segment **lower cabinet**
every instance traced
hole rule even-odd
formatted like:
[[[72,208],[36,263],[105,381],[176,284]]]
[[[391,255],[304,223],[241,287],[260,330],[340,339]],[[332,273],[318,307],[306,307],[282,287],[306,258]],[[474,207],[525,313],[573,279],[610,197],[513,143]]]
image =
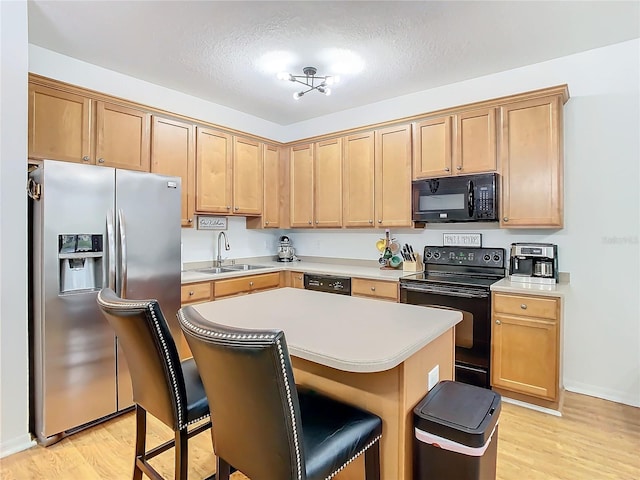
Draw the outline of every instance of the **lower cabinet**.
[[[183,306],[189,304],[210,301],[213,296],[212,281],[207,281],[203,282],[185,284],[181,286],[181,303]]]
[[[398,301],[398,293],[399,285],[397,281],[385,281],[375,280],[356,278],[352,278],[351,285],[352,296],[371,297],[382,300]]]
[[[245,276],[215,281],[214,294],[215,299],[236,295],[251,293],[257,291],[276,288],[280,288],[280,272],[274,272],[265,274]]]
[[[293,288],[304,289],[304,272],[300,271],[287,271],[288,275],[289,275],[287,280],[286,285]]]
[[[491,386],[525,396],[516,398],[545,406],[553,407],[554,402],[558,403],[561,390],[560,379],[560,325],[561,299],[553,297],[519,295],[494,292],[492,306],[492,363]],[[537,399],[550,402],[541,404]]]

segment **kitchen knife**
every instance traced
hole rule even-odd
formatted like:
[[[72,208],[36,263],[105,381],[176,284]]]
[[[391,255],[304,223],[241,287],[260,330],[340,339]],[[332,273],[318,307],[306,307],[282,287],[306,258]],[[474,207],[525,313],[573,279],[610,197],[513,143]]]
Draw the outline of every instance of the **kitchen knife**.
[[[417,260],[415,254],[411,245],[408,245],[409,253],[412,260],[412,261],[416,262]]]

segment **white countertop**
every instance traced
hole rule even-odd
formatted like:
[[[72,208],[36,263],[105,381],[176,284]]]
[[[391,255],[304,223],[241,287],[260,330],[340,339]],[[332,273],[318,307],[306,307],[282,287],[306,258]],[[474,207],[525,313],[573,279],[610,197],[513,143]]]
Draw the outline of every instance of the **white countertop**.
[[[564,298],[569,291],[570,288],[568,284],[542,284],[519,282],[511,282],[507,277],[495,283],[490,287],[491,291],[519,294],[539,295],[544,296],[550,296]]]
[[[291,288],[282,288],[216,301],[192,305],[202,316],[215,322],[241,328],[280,329],[284,331],[291,355],[330,367],[349,372],[376,372],[388,370],[398,365],[462,320],[461,312],[432,308]]]
[[[217,274],[203,273],[193,270],[187,270],[182,272],[182,284],[189,283],[251,275],[287,270],[338,275],[378,280],[398,281],[400,277],[414,273],[416,272],[405,272],[401,269],[395,270],[383,270],[376,266],[372,267],[356,265],[327,263],[318,263],[306,261],[290,262],[264,261],[252,262],[269,268],[245,271],[229,272]]]

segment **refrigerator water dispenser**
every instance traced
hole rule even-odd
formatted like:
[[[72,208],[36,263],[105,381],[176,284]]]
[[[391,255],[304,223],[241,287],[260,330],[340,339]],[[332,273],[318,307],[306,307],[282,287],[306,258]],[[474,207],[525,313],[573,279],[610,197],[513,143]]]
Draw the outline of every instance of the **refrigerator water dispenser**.
[[[59,235],[59,290],[61,294],[85,291],[95,291],[102,288],[102,261],[103,257],[102,246],[102,235],[83,234]]]

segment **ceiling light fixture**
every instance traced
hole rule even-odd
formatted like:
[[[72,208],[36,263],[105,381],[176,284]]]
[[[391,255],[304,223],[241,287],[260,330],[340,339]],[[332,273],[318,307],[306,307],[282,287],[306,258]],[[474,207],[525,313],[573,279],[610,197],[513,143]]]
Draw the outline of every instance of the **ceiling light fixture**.
[[[317,70],[315,67],[307,67],[303,68],[303,75],[295,75],[285,72],[278,73],[278,78],[282,80],[287,80],[305,85],[309,89],[293,93],[293,98],[297,100],[310,91],[316,90],[321,93],[327,96],[331,94],[331,88],[328,87],[338,82],[339,77],[335,76],[316,76]]]

